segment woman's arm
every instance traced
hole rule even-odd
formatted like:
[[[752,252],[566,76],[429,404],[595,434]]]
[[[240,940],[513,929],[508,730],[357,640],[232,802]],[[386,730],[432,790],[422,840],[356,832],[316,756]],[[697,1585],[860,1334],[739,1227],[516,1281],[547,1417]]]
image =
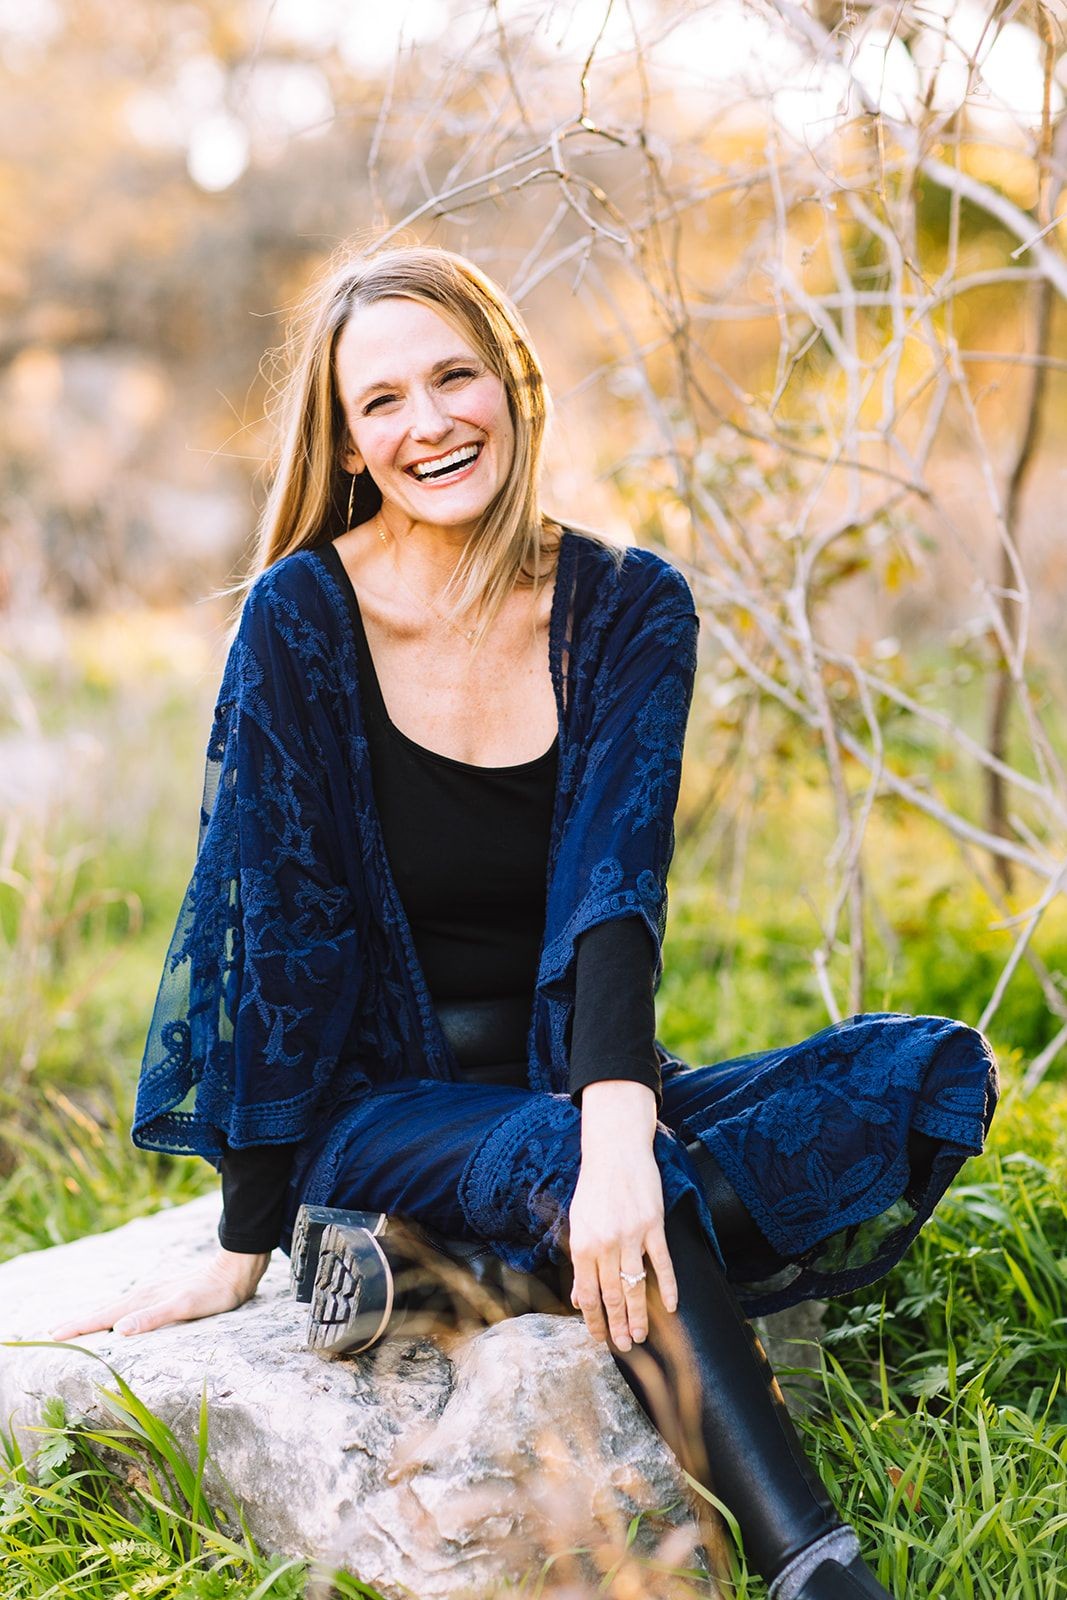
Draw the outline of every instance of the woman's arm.
[[[578,1186],[570,1214],[571,1248],[575,1271],[574,1298],[595,1338],[604,1339],[608,1328],[618,1349],[627,1350],[631,1339],[641,1343],[647,1329],[645,1282],[626,1287],[619,1273],[641,1273],[646,1252],[655,1267],[663,1299],[673,1310],[673,1273],[663,1231],[663,1189],[652,1149],[661,1087],[655,1044],[654,978],[656,950],[643,919],[631,916],[596,925],[581,935],[577,943],[575,1004],[571,1046],[570,1089],[582,1112],[582,1159]]]
[[[660,1069],[655,1044],[656,1023],[654,985],[657,950],[642,917],[631,915],[596,924],[582,933],[576,941],[575,998],[569,1060],[569,1090],[574,1103],[581,1106],[583,1091],[589,1084],[606,1079],[634,1081],[652,1089],[658,1106],[661,1096]]]
[[[296,1145],[291,1144],[270,1144],[225,1149],[220,1166],[223,1206],[218,1232],[219,1242],[227,1252],[256,1254],[271,1251],[278,1243],[284,1212],[287,1186],[292,1170]]]

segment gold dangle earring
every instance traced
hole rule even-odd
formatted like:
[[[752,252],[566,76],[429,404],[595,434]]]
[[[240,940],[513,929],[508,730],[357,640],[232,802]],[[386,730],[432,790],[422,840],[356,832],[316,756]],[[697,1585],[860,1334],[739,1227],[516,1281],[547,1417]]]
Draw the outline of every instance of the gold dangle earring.
[[[357,474],[353,473],[351,476],[351,481],[346,524],[346,530],[351,528],[353,516],[354,498],[354,493]]]

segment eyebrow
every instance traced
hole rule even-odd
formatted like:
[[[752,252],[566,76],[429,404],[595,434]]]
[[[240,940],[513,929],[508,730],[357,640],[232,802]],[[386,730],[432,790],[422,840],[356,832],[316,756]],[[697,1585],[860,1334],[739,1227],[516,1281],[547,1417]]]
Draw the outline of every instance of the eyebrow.
[[[451,367],[477,365],[478,358],[471,353],[464,354],[458,353],[446,357],[436,362],[430,370],[432,376]],[[403,387],[400,380],[380,379],[366,386],[352,397],[351,404],[356,407],[371,395],[379,391]]]

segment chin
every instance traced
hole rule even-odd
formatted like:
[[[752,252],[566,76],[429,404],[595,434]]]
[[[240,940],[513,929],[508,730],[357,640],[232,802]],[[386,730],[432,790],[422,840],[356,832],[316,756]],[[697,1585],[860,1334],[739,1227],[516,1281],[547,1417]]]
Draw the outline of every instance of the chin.
[[[480,498],[467,504],[451,505],[436,505],[432,503],[427,506],[419,508],[418,520],[444,527],[456,527],[468,524],[476,524],[482,519],[496,496],[489,499]]]

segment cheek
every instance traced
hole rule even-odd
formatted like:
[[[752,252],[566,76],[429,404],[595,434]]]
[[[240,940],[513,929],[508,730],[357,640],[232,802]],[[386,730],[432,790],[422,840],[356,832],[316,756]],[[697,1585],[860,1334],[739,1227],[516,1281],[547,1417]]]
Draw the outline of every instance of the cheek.
[[[402,430],[389,426],[384,419],[373,422],[368,419],[361,419],[361,424],[352,432],[357,448],[369,465],[387,465],[399,444]]]
[[[511,436],[511,423],[506,394],[502,384],[496,378],[486,378],[471,391],[468,419],[499,437]]]

